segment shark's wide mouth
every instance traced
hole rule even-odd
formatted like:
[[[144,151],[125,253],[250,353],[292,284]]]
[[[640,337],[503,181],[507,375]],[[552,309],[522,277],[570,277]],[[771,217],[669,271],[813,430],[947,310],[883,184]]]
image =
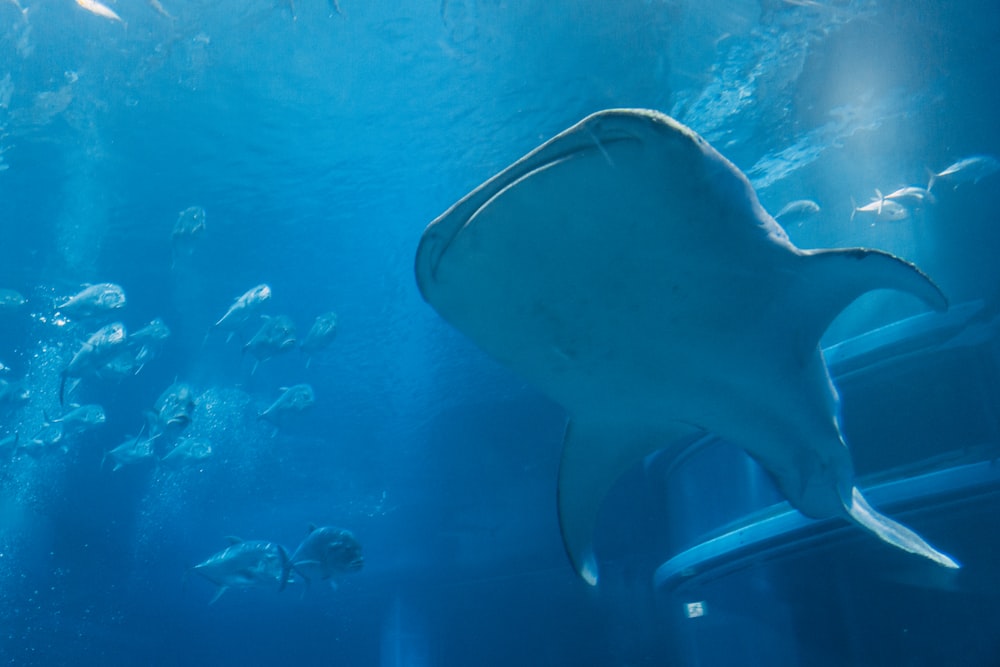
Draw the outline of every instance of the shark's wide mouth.
[[[536,175],[561,165],[598,155],[614,168],[615,162],[609,150],[611,146],[625,142],[640,142],[641,138],[623,128],[591,128],[581,123],[572,135],[562,134],[525,156],[472,191],[429,225],[421,238],[416,257],[416,272],[418,285],[426,299],[426,289],[435,279],[438,267],[454,240],[468,227],[473,224],[477,216],[496,202],[507,192]],[[566,147],[558,147],[553,144],[567,142]]]

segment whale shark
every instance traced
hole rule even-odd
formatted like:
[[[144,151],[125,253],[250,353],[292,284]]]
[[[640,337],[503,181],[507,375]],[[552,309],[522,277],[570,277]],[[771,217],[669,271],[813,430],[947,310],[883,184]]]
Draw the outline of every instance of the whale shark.
[[[620,475],[648,455],[659,450],[679,458],[708,433],[740,447],[768,472],[791,505],[810,518],[843,517],[896,547],[954,569],[960,565],[909,528],[876,511],[855,485],[853,464],[842,430],[838,396],[818,342],[833,319],[861,294],[881,287],[908,293],[936,311],[947,310],[948,300],[934,282],[914,265],[888,253],[868,248],[799,249],[761,205],[746,176],[695,132],[660,112],[641,109],[612,109],[593,114],[533,150],[462,198],[425,229],[416,252],[415,275],[422,297],[445,319],[497,360],[523,376],[564,408],[569,416],[558,477],[558,515],[565,549],[577,573],[590,585],[598,585],[599,572],[592,541],[602,500]]]

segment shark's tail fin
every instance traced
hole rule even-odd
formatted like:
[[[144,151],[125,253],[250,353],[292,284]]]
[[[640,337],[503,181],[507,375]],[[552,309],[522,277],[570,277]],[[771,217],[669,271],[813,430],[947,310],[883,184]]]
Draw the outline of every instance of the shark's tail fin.
[[[858,210],[856,202],[852,195],[850,200],[851,204],[851,211],[850,220],[852,223],[854,219]]]
[[[915,532],[907,527],[881,514],[869,505],[859,490],[854,486],[849,504],[845,502],[845,509],[849,517],[859,525],[875,534],[882,540],[907,552],[922,556],[948,568],[958,569],[961,565],[950,557],[934,548]]]

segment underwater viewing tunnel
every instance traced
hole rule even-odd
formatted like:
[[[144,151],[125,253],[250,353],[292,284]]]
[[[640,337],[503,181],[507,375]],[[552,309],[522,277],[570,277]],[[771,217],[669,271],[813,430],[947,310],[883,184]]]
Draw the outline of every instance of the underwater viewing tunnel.
[[[724,664],[735,649],[751,664],[868,665],[897,664],[981,664],[981,656],[998,655],[1000,639],[986,629],[1000,624],[1000,611],[993,602],[1000,591],[1000,575],[996,568],[1000,537],[995,528],[1000,503],[1000,321],[995,307],[979,301],[956,304],[945,314],[928,313],[901,320],[830,346],[823,351],[839,391],[860,487],[875,507],[901,519],[943,546],[962,566],[951,570],[886,546],[842,519],[810,520],[784,502],[771,504],[764,471],[710,445],[681,466],[662,471],[675,485],[709,494],[721,460],[734,469],[725,481],[728,497],[740,500],[709,514],[690,507],[705,502],[701,495],[672,495],[672,521],[683,515],[683,529],[672,534],[680,548],[656,569],[654,581],[665,618],[679,647],[676,656],[685,664]],[[723,526],[697,520],[733,516]]]

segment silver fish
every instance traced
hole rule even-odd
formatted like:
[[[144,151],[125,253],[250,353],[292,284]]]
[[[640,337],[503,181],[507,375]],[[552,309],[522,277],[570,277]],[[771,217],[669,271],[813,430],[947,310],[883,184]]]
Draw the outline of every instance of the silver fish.
[[[296,348],[296,329],[294,323],[288,316],[279,315],[271,317],[266,317],[262,325],[244,346],[243,350],[250,353],[260,361],[268,359],[278,354]]]
[[[122,308],[126,305],[126,297],[124,291],[119,285],[111,283],[99,283],[101,284],[90,285],[58,306],[57,310],[62,313],[74,317],[85,318],[103,315]]]
[[[60,417],[49,420],[62,426],[64,435],[75,435],[83,433],[105,423],[106,415],[102,406],[98,404],[86,404],[78,406],[71,406],[72,409]]]
[[[191,206],[180,212],[172,230],[172,237],[175,243],[180,242],[187,242],[203,234],[206,228],[206,221],[207,215],[205,209],[199,206]]]
[[[266,409],[257,416],[261,419],[276,420],[283,414],[289,412],[300,412],[314,405],[316,397],[310,384],[298,384],[285,388],[281,388],[282,394]]]
[[[238,538],[229,537],[230,546],[211,556],[191,569],[207,579],[219,588],[209,604],[215,603],[228,588],[245,588],[275,587],[279,590],[283,590],[290,574],[291,564],[287,551],[280,545],[269,541],[244,541]]]
[[[63,451],[68,451],[68,448],[63,441],[64,432],[61,424],[52,422],[46,421],[35,435],[23,442],[17,447],[17,451],[26,453],[34,458],[36,458],[53,449],[58,445]]]
[[[127,466],[155,458],[154,443],[157,437],[156,435],[144,435],[141,430],[138,436],[127,438],[123,443],[106,452],[102,460],[102,467],[108,458],[114,461],[113,472]]]
[[[0,313],[7,312],[17,312],[26,302],[25,297],[14,289],[0,289]]]
[[[22,386],[20,383],[12,382],[5,379],[0,379],[0,405],[7,404],[20,404],[30,399],[30,391]]]
[[[950,165],[940,172],[930,174],[929,181],[926,189],[930,191],[937,181],[944,180],[955,185],[966,183],[974,184],[1000,170],[1000,161],[989,155],[974,155],[960,160]]]
[[[154,404],[154,411],[158,431],[171,427],[182,429],[190,424],[196,406],[194,390],[187,383],[179,382],[172,385],[162,392]]]
[[[332,584],[336,578],[362,569],[364,562],[361,545],[351,531],[329,526],[316,527],[310,524],[308,533],[291,557],[292,567],[307,580],[315,579],[330,580]]]
[[[910,215],[910,211],[905,207],[896,201],[887,199],[880,191],[876,189],[877,197],[873,199],[870,203],[863,206],[858,206],[854,205],[850,219],[853,221],[857,213],[862,213],[872,215],[878,220],[885,221],[896,221],[907,219]]]
[[[329,345],[337,335],[338,327],[338,319],[336,314],[332,312],[329,312],[318,315],[301,344],[301,350],[306,354],[310,356],[307,366],[312,356]]]
[[[252,315],[256,314],[266,302],[270,300],[272,293],[271,288],[266,284],[261,284],[251,289],[236,299],[224,315],[215,323],[216,327],[226,330],[235,331],[248,321]]]
[[[808,199],[792,201],[787,204],[775,214],[774,218],[786,225],[791,224],[799,224],[819,213],[820,209],[819,205],[814,201]]]
[[[192,463],[204,460],[212,455],[213,451],[211,444],[204,440],[191,437],[185,437],[180,439],[172,449],[160,459],[162,463],[170,466],[179,467]]]
[[[906,186],[898,189],[889,194],[884,196],[884,200],[892,200],[911,208],[919,207],[925,203],[932,204],[936,203],[936,199],[930,191],[924,188],[917,186]]]
[[[59,392],[60,404],[64,403],[66,381],[68,377],[81,378],[98,373],[103,366],[120,352],[126,341],[126,331],[124,325],[120,322],[114,322],[93,333],[81,346],[71,359],[67,367],[62,374]]]

